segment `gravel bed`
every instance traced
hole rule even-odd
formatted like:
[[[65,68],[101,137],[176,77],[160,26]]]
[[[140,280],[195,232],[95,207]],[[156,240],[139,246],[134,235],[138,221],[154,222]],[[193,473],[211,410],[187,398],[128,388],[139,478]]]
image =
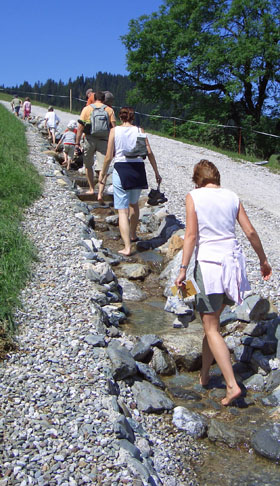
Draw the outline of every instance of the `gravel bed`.
[[[94,333],[90,303],[91,282],[85,278],[81,250],[82,224],[76,219],[77,199],[73,193],[57,184],[55,177],[49,177],[55,167],[53,162],[41,152],[42,138],[32,126],[28,126],[27,131],[31,159],[41,174],[46,175],[43,197],[27,210],[23,227],[38,249],[38,262],[34,264],[32,278],[21,296],[22,308],[17,310],[15,318],[18,329],[19,352],[11,355],[0,365],[2,414],[0,421],[0,441],[3,449],[1,486],[12,485],[54,485],[71,486],[87,484],[118,485],[124,484],[141,486],[146,483],[118,462],[119,455],[108,405],[110,398],[106,385],[110,372],[110,362],[104,349],[92,349],[84,339],[89,332]],[[256,255],[240,233],[247,257],[249,278],[254,290],[272,298],[279,308],[279,285],[277,274],[280,267],[279,249],[280,231],[280,176],[269,173],[266,168],[246,163],[237,163],[220,154],[156,136],[150,134],[149,138],[163,178],[162,188],[169,199],[168,211],[184,221],[184,197],[192,187],[191,178],[193,165],[202,158],[208,158],[217,164],[224,186],[234,190],[241,198],[255,227],[259,233],[275,273],[268,283],[261,282]],[[169,427],[170,416],[162,417],[139,414],[129,387],[121,381],[121,397],[135,420],[142,426],[145,432],[137,436],[136,444],[152,448],[152,459],[159,478],[164,486],[198,486],[193,464],[199,462],[201,445]],[[63,129],[71,118],[78,117],[58,111]],[[33,114],[45,114],[45,109],[33,107]],[[153,176],[148,167],[149,184],[155,188]]]

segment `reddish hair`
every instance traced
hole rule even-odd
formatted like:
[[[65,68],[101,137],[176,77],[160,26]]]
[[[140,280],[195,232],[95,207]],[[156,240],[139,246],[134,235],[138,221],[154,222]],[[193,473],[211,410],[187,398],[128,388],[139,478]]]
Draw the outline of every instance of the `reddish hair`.
[[[133,108],[129,107],[123,107],[120,109],[119,116],[120,119],[124,124],[125,122],[132,123],[134,119],[134,114],[135,112]]]
[[[220,185],[220,174],[216,166],[211,162],[203,158],[200,162],[195,165],[192,179],[196,186],[197,187],[203,187],[209,183]]]

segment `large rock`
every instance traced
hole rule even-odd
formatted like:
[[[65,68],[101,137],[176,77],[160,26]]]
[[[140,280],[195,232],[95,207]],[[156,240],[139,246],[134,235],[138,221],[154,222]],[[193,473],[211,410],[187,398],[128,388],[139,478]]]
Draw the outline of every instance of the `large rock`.
[[[134,263],[130,264],[123,264],[121,269],[123,276],[129,279],[134,280],[138,279],[143,280],[149,274],[150,270],[148,266],[146,265],[141,264],[137,263]]]
[[[132,391],[135,397],[137,403],[137,407],[142,411],[148,413],[160,413],[166,410],[172,410],[174,406],[173,402],[172,402],[162,390],[160,390],[150,383],[146,382],[135,382],[132,387]]]
[[[252,437],[251,444],[255,451],[261,455],[271,460],[276,461],[280,461],[280,426],[279,422],[274,424],[268,424],[260,428]]]
[[[174,233],[170,239],[168,249],[166,255],[167,258],[170,259],[174,258],[174,257],[178,251],[182,250],[184,242],[184,237],[179,236],[177,233],[175,235]]]
[[[157,348],[155,348],[153,356],[151,361],[151,365],[158,374],[167,376],[169,375],[173,375],[176,371],[176,364],[172,356],[165,350],[161,350]]]
[[[195,438],[200,438],[206,436],[207,424],[206,419],[199,414],[194,412],[190,411],[184,407],[179,406],[174,409],[174,412],[172,422],[177,428],[181,430],[186,430],[187,434]]]
[[[112,375],[115,380],[121,380],[133,376],[137,374],[137,368],[136,363],[131,354],[125,347],[120,345],[117,341],[112,341],[108,347],[107,350],[108,355],[112,363]]]
[[[140,375],[146,380],[151,383],[155,386],[157,386],[163,389],[167,388],[166,387],[165,383],[159,378],[157,374],[153,368],[147,364],[139,362],[136,362],[137,368]]]
[[[172,355],[178,368],[187,371],[193,371],[201,369],[202,349],[202,344],[204,333],[202,327],[199,323],[192,331],[188,329],[177,329],[164,335],[163,340],[165,346]]]
[[[228,423],[224,423],[219,421],[215,419],[212,419],[209,426],[208,431],[208,437],[210,441],[217,442],[221,442],[226,444],[230,447],[235,447],[241,442],[245,440],[245,433],[241,428],[231,427]]]
[[[147,296],[146,295],[137,285],[125,278],[119,278],[118,280],[119,284],[122,288],[122,296],[123,300],[134,301],[140,301],[144,300]]]

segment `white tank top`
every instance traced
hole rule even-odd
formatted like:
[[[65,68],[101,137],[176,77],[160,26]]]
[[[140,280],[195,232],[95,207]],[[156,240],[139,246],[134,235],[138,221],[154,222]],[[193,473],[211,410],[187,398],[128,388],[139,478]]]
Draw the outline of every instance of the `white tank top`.
[[[196,249],[196,258],[200,263],[206,294],[221,293],[225,293],[237,303],[241,303],[244,297],[244,291],[251,289],[247,279],[245,265],[245,259],[235,235],[235,228],[236,220],[239,208],[239,199],[237,195],[228,189],[218,188],[200,188],[189,192],[193,200],[198,223],[198,231]]]
[[[127,127],[122,126],[115,127],[115,151],[114,162],[143,162],[143,157],[127,158],[125,157],[123,152],[132,150],[135,146],[138,134],[141,133],[140,129],[135,126]]]

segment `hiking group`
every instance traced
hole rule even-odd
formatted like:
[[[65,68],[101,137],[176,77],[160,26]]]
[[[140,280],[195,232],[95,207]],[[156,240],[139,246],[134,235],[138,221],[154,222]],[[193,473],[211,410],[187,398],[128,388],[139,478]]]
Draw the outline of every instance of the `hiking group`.
[[[195,308],[200,314],[205,333],[202,349],[202,366],[200,380],[202,386],[207,387],[211,379],[210,368],[215,360],[224,376],[226,387],[226,394],[221,403],[226,407],[242,394],[242,388],[235,378],[228,349],[220,333],[220,316],[225,306],[242,303],[250,287],[246,273],[245,258],[236,236],[235,226],[237,221],[258,256],[262,278],[268,281],[272,272],[258,234],[251,223],[240,200],[234,192],[221,187],[219,169],[209,160],[201,160],[194,168],[192,181],[196,187],[186,196],[186,227],[181,266],[175,283],[178,288],[184,287],[187,276],[187,271],[193,252],[195,252],[195,264],[194,277],[199,290],[195,297]],[[158,192],[160,196],[159,201],[164,202],[163,194],[158,191],[162,178],[159,173],[156,160],[144,130],[134,124],[135,110],[130,107],[121,107],[119,114],[121,125],[116,126],[115,114],[112,105],[113,97],[111,93],[99,91],[95,93],[91,89],[86,92],[87,104],[82,110],[77,124],[72,119],[58,144],[64,144],[64,164],[69,170],[75,149],[78,150],[83,144],[83,158],[90,195],[94,194],[96,175],[99,183],[97,199],[102,205],[104,188],[110,163],[115,161],[112,175],[114,203],[119,215],[119,227],[124,246],[119,252],[126,258],[133,253],[133,244],[139,240],[136,232],[139,219],[139,201],[141,190],[148,188],[144,161],[147,156],[152,167],[158,187],[152,194]],[[55,130],[60,121],[51,106],[44,120],[51,139],[55,144]],[[17,115],[21,106],[21,102],[16,96],[11,103]]]

